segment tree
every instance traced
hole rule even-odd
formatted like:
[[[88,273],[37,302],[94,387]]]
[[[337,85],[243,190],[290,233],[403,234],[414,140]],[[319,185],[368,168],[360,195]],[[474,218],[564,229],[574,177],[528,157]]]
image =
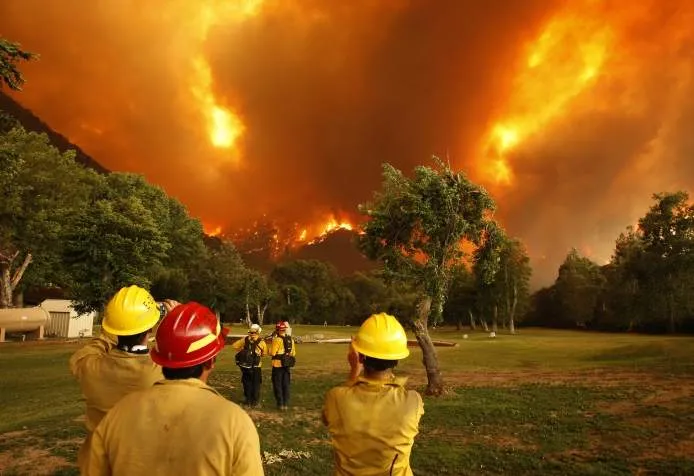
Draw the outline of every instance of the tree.
[[[354,298],[350,291],[343,286],[333,265],[317,260],[295,260],[277,264],[269,277],[277,284],[278,292],[278,299],[291,303],[292,295],[286,292],[289,286],[294,286],[302,289],[308,300],[308,307],[302,315],[291,316],[290,320],[297,322],[304,322],[314,324],[322,324],[326,321],[331,324],[343,324],[346,319],[346,315],[351,309]]]
[[[648,272],[644,267],[643,240],[639,230],[629,227],[625,233],[621,233],[617,239],[614,253],[609,264],[603,267],[603,273],[605,277],[605,285],[596,311],[597,315],[597,324],[601,329],[622,330],[631,331],[642,326],[647,319],[651,296],[645,286],[644,278],[647,278]]]
[[[449,291],[449,295],[444,306],[443,319],[445,323],[456,325],[457,329],[461,330],[464,320],[468,321],[471,329],[475,330],[477,325],[475,317],[478,294],[474,275],[463,263],[453,268]]]
[[[692,312],[692,296],[694,289],[694,205],[688,203],[689,197],[686,192],[656,194],[653,197],[656,202],[644,217],[639,220],[639,228],[642,234],[643,246],[643,265],[649,272],[642,275],[641,281],[651,293],[652,298],[651,303],[656,304],[655,315],[663,315],[668,331],[673,333],[684,316]]]
[[[385,311],[390,306],[392,299],[392,288],[388,287],[378,272],[371,272],[367,273],[357,272],[343,280],[344,284],[351,292],[355,300],[355,305],[353,309],[348,323],[351,325],[359,325],[372,314]]]
[[[20,91],[25,81],[23,76],[18,68],[18,64],[22,61],[28,61],[39,57],[32,53],[23,50],[19,44],[0,37],[0,87],[4,84],[12,90]]]
[[[189,277],[191,299],[201,303],[227,317],[228,321],[237,321],[236,316],[242,316],[244,308],[243,279],[246,274],[247,270],[239,254],[231,242],[217,237],[206,237],[204,240],[207,251],[205,256],[200,259]]]
[[[304,320],[309,308],[309,297],[306,291],[302,287],[290,284],[284,284],[282,285],[275,283],[275,291],[274,298],[270,312],[272,318],[278,321],[286,321],[301,322]]]
[[[73,280],[69,295],[79,304],[75,307],[80,311],[100,310],[108,299],[121,287],[135,284],[148,288],[157,270],[161,268],[170,244],[156,217],[157,204],[152,202],[146,189],[149,185],[139,177],[129,174],[112,173],[105,177],[96,189],[91,203],[77,217],[77,227],[68,235],[65,259],[70,269]]]
[[[508,326],[511,333],[515,333],[515,324],[519,306],[524,307],[527,303],[529,296],[529,282],[532,271],[526,250],[519,240],[509,238],[498,228],[494,238],[487,240],[484,246],[477,249],[475,255],[474,273],[476,277],[478,290],[477,297],[479,310],[492,309],[492,331],[497,332],[499,313],[503,321],[504,327]]]
[[[25,276],[29,284],[61,284],[68,281],[61,262],[65,234],[70,232],[76,225],[75,217],[86,208],[91,188],[98,182],[98,175],[76,163],[72,151],[62,154],[49,144],[47,136],[26,131],[21,128],[15,128],[0,137],[0,307],[12,306],[13,296]]]
[[[604,278],[598,265],[587,258],[581,256],[576,249],[572,249],[559,269],[559,273],[555,285],[557,303],[562,311],[561,322],[562,326],[572,325],[582,327],[587,326],[594,319],[596,307],[604,282]]]
[[[383,188],[374,195],[373,202],[360,206],[360,211],[369,218],[359,239],[359,248],[368,258],[382,263],[386,279],[407,282],[419,295],[416,316],[410,316],[417,340],[422,350],[428,380],[427,393],[438,395],[444,390],[435,349],[428,332],[428,324],[440,322],[452,270],[463,258],[462,242],[466,240],[478,246],[482,244],[486,231],[492,223],[490,215],[494,208],[494,202],[484,189],[470,182],[463,174],[455,172],[435,157],[437,168],[421,166],[416,168],[411,179],[389,164],[383,164]]]
[[[245,301],[246,317],[246,321],[249,327],[254,320],[258,325],[262,326],[263,324],[265,313],[276,292],[275,288],[271,284],[265,275],[254,270],[248,269],[244,277],[243,282]],[[251,307],[255,314],[255,319],[252,318]]]

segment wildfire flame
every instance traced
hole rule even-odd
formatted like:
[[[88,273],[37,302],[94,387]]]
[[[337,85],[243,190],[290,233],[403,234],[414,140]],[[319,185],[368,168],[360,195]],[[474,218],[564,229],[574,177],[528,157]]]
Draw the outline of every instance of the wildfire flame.
[[[243,132],[243,125],[240,119],[232,112],[218,104],[212,92],[212,76],[209,66],[203,57],[197,57],[193,62],[193,67],[195,83],[191,88],[192,93],[198,102],[206,118],[208,124],[209,138],[213,146],[219,148],[228,148],[232,147]]]
[[[244,133],[244,126],[239,116],[231,109],[223,104],[214,96],[213,79],[210,67],[204,55],[200,52],[193,56],[191,66],[191,83],[190,90],[207,122],[207,129],[210,142],[214,147],[224,149],[235,148],[238,138]],[[217,0],[208,0],[201,8],[198,41],[201,49],[208,35],[210,28],[220,21],[243,21],[258,14],[263,4],[263,0],[247,0],[228,2]]]
[[[556,118],[561,115],[580,94],[595,83],[609,54],[613,36],[610,26],[578,10],[573,11],[564,11],[551,19],[539,36],[529,45],[527,57],[513,84],[513,91],[509,99],[506,113],[493,126],[483,142],[483,150],[487,160],[481,163],[481,174],[486,180],[498,185],[510,185],[513,180],[513,171],[507,155],[524,140],[540,131]]]
[[[220,236],[222,232],[222,227],[220,226],[215,226],[204,224],[203,225],[203,229],[205,234],[209,236],[214,236],[212,237]]]

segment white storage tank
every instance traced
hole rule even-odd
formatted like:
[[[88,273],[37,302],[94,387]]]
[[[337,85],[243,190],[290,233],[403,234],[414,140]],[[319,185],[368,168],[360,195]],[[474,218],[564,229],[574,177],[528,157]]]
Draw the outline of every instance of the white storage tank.
[[[43,339],[45,326],[50,320],[48,312],[40,307],[33,307],[31,308],[14,308],[0,309],[0,342],[4,342],[6,333],[33,333],[37,339]]]
[[[52,336],[64,338],[92,337],[93,333],[94,320],[96,316],[96,312],[78,314],[72,306],[74,301],[58,299],[46,299],[39,305],[48,312],[50,316],[50,321],[45,330],[47,336]]]

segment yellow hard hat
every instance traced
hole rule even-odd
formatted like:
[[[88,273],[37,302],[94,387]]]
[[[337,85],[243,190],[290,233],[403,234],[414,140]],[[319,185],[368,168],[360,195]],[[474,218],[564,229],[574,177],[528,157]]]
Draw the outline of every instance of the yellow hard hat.
[[[148,291],[140,287],[133,285],[133,286],[121,288],[106,305],[102,328],[109,333],[118,336],[125,336],[139,334],[152,328],[159,320],[160,312],[156,302]]]
[[[371,315],[361,326],[353,343],[354,349],[361,354],[366,356],[384,360],[398,360],[403,359],[409,356],[409,350],[407,346],[407,337],[404,329],[395,317],[384,313]]]

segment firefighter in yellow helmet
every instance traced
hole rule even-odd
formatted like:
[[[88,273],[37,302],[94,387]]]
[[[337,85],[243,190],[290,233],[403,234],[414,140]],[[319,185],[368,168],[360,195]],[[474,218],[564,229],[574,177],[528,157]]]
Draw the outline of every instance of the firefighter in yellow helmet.
[[[156,343],[150,354],[153,361],[162,366],[165,379],[146,389],[126,396],[109,411],[94,432],[89,461],[89,475],[99,476],[116,475],[139,476],[209,475],[228,476],[263,476],[263,472],[258,433],[252,420],[240,407],[224,398],[206,383],[215,365],[217,355],[223,350],[227,333],[213,312],[201,304],[190,302],[178,306],[165,316],[156,332]]]
[[[88,465],[88,458],[92,433],[105,414],[123,397],[132,392],[151,386],[157,381],[163,378],[161,368],[152,362],[148,354],[147,340],[150,332],[160,318],[162,311],[148,291],[137,286],[121,288],[108,303],[105,309],[101,335],[74,353],[69,360],[70,371],[77,379],[86,402],[86,418],[85,423],[88,434],[78,454],[78,463],[83,473]],[[179,303],[169,300],[164,302],[164,312],[168,312]]]
[[[336,475],[391,475],[408,476],[413,474],[410,465],[410,455],[421,417],[424,412],[421,396],[415,390],[407,390],[404,386],[406,379],[397,379],[392,372],[398,362],[409,355],[405,331],[395,317],[382,313],[370,316],[362,325],[351,344],[348,359],[351,369],[350,380],[346,383],[332,389],[326,394],[323,412],[323,420],[329,430],[334,451]]]
[[[254,408],[260,404],[260,392],[262,383],[261,358],[269,352],[266,344],[260,335],[261,329],[258,324],[252,324],[249,328],[247,337],[238,340],[231,346],[234,350],[238,351],[236,355],[236,364],[241,369],[242,375],[242,383],[244,394],[244,404]]]
[[[274,394],[278,410],[286,411],[290,400],[291,368],[295,365],[296,347],[295,343],[291,335],[286,335],[290,324],[286,321],[281,321],[276,324],[275,334],[271,344],[270,353],[272,364],[272,382]]]

